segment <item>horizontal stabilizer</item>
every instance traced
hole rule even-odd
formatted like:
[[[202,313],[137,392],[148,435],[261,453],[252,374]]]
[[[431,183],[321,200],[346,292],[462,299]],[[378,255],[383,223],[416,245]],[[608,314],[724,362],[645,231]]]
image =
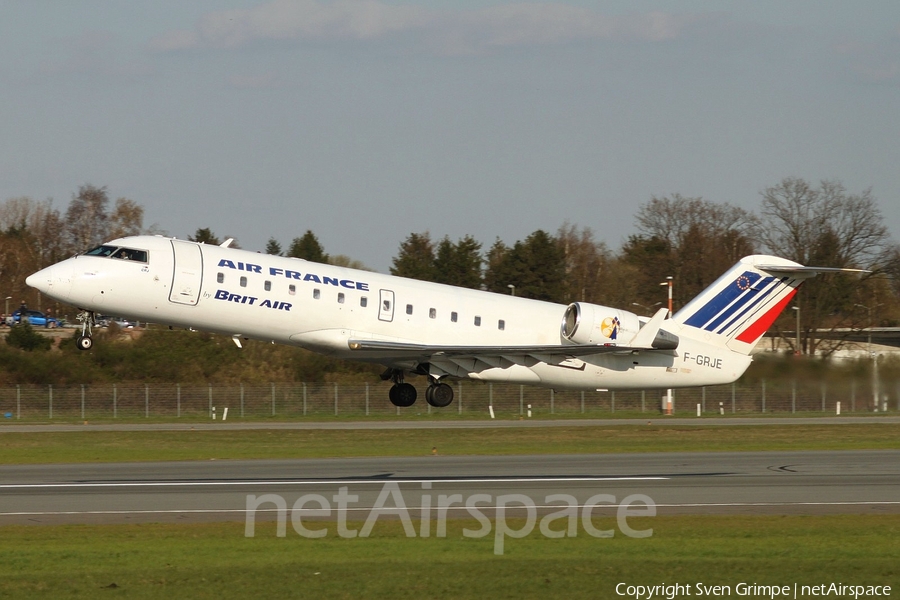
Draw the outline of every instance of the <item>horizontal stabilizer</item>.
[[[872,272],[864,269],[839,268],[833,267],[815,267],[796,265],[771,265],[762,264],[754,266],[759,269],[771,273],[782,273],[802,277],[805,275],[808,277],[813,277],[821,273],[835,273],[839,272],[854,273],[865,273]]]

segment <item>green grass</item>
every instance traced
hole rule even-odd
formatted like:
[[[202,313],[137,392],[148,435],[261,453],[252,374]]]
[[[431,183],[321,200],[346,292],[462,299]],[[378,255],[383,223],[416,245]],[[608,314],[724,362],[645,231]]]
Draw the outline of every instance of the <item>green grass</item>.
[[[0,464],[17,464],[188,460],[403,456],[423,456],[432,454],[432,449],[443,455],[486,455],[595,453],[808,450],[900,449],[900,424],[876,423],[860,425],[787,425],[731,426],[667,426],[645,425],[526,428],[467,429],[356,430],[136,431],[98,431],[33,433],[1,432],[0,438],[4,451],[0,455]]]
[[[273,523],[258,524],[256,537],[244,538],[242,522],[183,525],[9,526],[0,529],[0,597],[21,598],[311,598],[612,598],[617,584],[704,583],[734,586],[740,582],[786,585],[839,582],[871,585],[900,583],[900,515],[837,516],[689,516],[644,518],[631,524],[637,528],[653,527],[653,537],[635,540],[618,534],[609,540],[586,536],[581,528],[575,538],[547,539],[536,532],[523,539],[507,539],[505,555],[494,556],[492,536],[476,539],[462,537],[462,528],[476,525],[461,521],[449,521],[447,538],[406,538],[399,522],[380,520],[370,538],[338,539],[331,523],[328,538],[313,540],[296,535],[288,525],[288,536],[277,539]]]

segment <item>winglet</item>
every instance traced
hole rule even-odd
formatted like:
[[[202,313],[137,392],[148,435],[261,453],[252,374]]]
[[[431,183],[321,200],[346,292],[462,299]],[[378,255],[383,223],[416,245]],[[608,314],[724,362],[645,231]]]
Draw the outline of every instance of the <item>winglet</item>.
[[[678,347],[679,341],[677,336],[666,331],[661,328],[668,314],[668,309],[664,308],[660,308],[657,312],[637,333],[627,346],[634,348],[642,348],[660,350],[673,350]]]

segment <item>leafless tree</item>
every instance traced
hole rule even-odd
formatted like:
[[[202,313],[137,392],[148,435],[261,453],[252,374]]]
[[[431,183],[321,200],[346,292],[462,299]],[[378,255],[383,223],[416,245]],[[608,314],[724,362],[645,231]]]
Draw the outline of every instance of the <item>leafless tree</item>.
[[[822,181],[818,188],[800,178],[785,178],[777,185],[768,188],[762,192],[761,216],[757,229],[757,237],[769,252],[806,265],[871,269],[873,274],[881,271],[890,255],[890,239],[877,203],[869,188],[858,194],[850,194],[839,181]],[[862,276],[835,274],[818,277],[805,283],[797,298],[801,316],[801,348],[794,350],[804,353],[831,354],[845,343],[836,330],[860,325],[861,319],[857,304],[872,305],[876,283],[871,274]],[[786,315],[776,323],[776,330],[792,330],[783,338],[787,344],[793,345],[796,324],[791,315]]]
[[[752,236],[756,220],[753,214],[738,207],[717,203],[701,198],[689,198],[676,193],[668,197],[652,197],[650,201],[639,208],[635,217],[639,235],[631,237],[623,248],[623,260],[637,268],[638,296],[643,303],[656,303],[653,299],[659,297],[659,283],[669,276],[674,278],[675,309],[687,302],[710,284],[740,258],[756,251]]]
[[[79,252],[108,240],[109,224],[107,209],[109,202],[107,188],[85,184],[80,187],[78,194],[73,196],[66,213],[66,224],[69,244],[72,250]]]

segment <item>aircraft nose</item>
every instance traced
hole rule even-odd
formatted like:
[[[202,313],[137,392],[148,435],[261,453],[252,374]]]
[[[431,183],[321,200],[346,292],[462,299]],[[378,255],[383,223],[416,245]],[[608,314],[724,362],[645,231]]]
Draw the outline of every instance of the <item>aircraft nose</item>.
[[[47,292],[53,280],[53,267],[48,267],[36,272],[29,276],[25,280],[27,285],[45,293]]]
[[[66,276],[65,269],[61,269],[59,265],[54,265],[36,272],[26,278],[26,284],[53,298],[64,301],[68,298],[71,285],[70,277]]]

